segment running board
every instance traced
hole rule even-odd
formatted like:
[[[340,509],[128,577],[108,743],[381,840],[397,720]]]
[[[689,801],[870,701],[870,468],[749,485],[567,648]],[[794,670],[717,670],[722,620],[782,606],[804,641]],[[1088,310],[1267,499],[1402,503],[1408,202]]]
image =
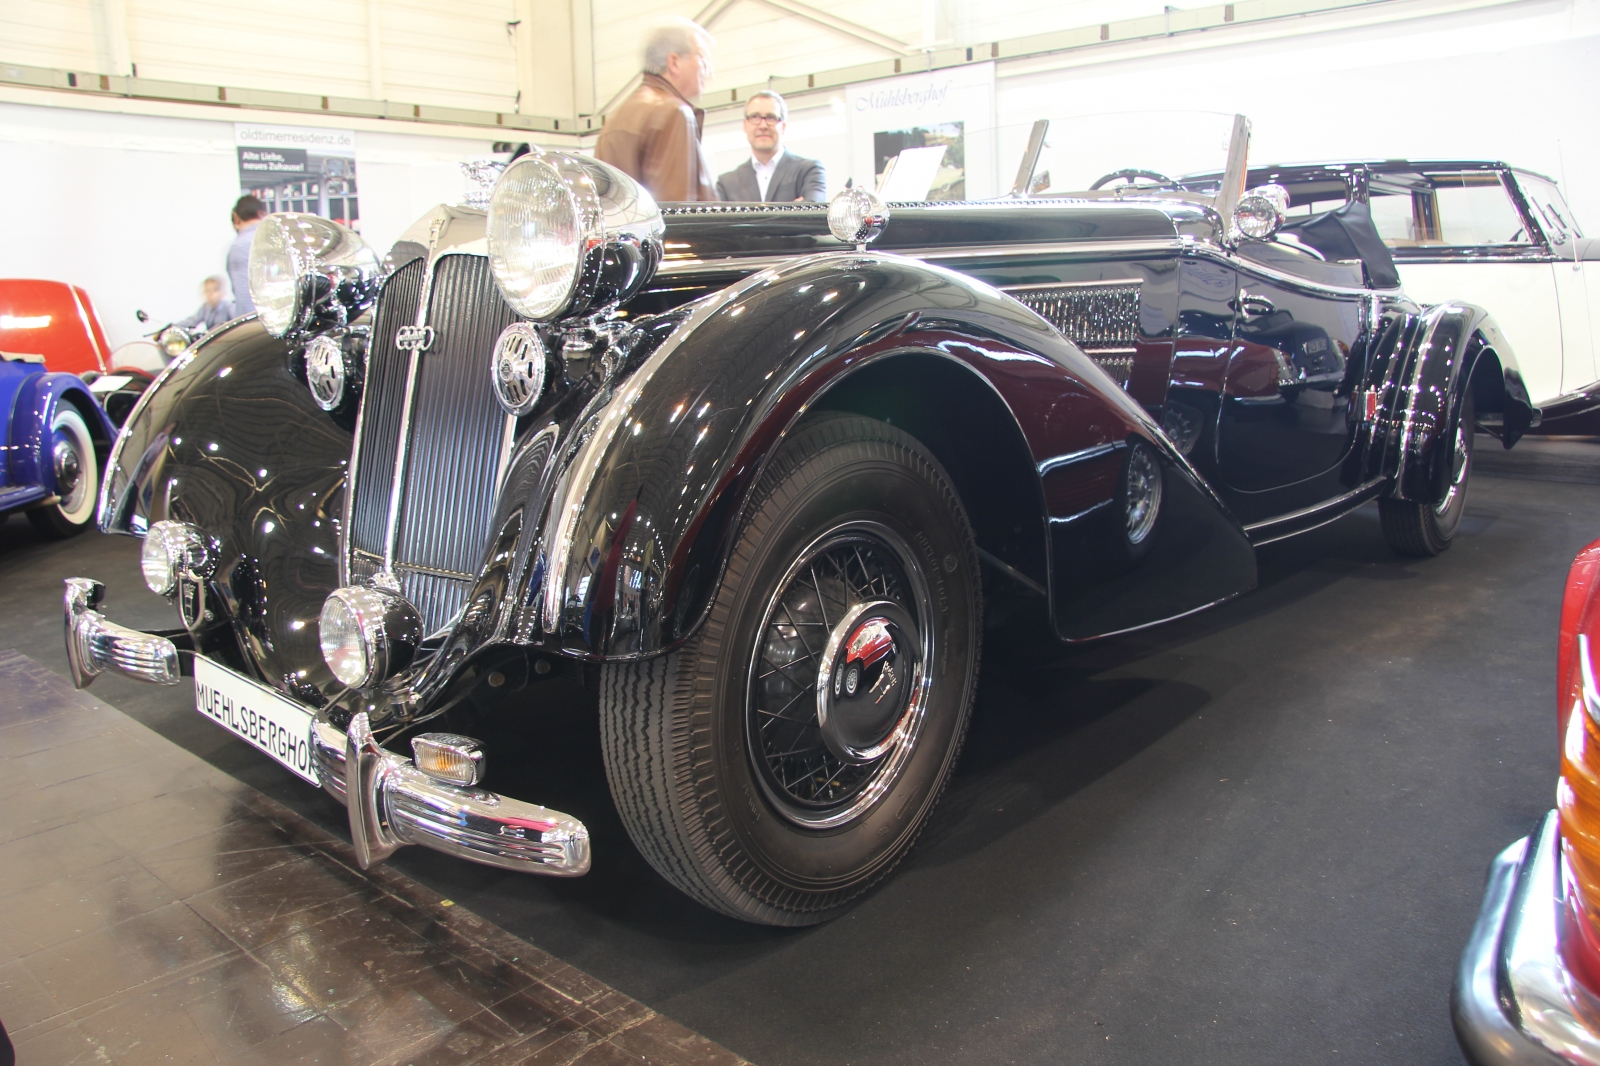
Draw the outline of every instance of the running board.
[[[1380,495],[1390,482],[1388,478],[1379,478],[1370,481],[1340,496],[1321,504],[1246,526],[1245,531],[1252,543],[1257,547],[1312,530],[1333,521],[1366,502]]]

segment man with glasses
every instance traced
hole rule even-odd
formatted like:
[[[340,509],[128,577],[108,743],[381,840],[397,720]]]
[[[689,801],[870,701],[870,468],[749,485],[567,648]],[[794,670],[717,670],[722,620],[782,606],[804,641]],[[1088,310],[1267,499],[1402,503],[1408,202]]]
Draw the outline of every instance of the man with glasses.
[[[717,192],[722,200],[749,202],[820,202],[826,199],[826,173],[821,162],[787,152],[782,145],[787,115],[786,102],[776,92],[762,91],[751,96],[745,106],[744,131],[751,150],[751,158],[717,180]]]
[[[709,201],[717,198],[711,182],[711,170],[701,144],[705,113],[693,103],[704,91],[712,75],[711,52],[714,40],[704,29],[687,19],[675,18],[657,27],[646,40],[641,85],[613,112],[607,115],[594,152],[598,159],[617,167],[641,183],[658,202]]]

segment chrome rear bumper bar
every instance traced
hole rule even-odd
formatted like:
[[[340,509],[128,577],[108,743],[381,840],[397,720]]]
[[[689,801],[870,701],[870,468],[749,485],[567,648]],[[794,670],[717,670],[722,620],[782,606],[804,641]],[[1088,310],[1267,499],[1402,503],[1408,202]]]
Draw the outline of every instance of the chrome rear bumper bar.
[[[407,844],[420,845],[474,862],[520,872],[569,877],[587,874],[591,864],[589,833],[581,821],[557,811],[481,789],[460,787],[427,776],[410,760],[380,747],[363,712],[343,732],[320,715],[312,720],[309,740],[315,774],[323,789],[347,806],[357,861],[366,870]],[[66,581],[65,616],[66,651],[76,687],[84,688],[107,669],[145,681],[175,686],[182,680],[177,645],[168,638],[115,625],[96,610],[104,598],[104,585],[91,579],[71,578]]]
[[[110,622],[97,609],[104,600],[105,589],[103,583],[83,578],[68,578],[66,582],[64,617],[66,650],[74,685],[80,689],[88,687],[95,677],[109,669],[138,680],[165,685],[176,685],[182,680],[177,645],[167,637],[131,629]]]

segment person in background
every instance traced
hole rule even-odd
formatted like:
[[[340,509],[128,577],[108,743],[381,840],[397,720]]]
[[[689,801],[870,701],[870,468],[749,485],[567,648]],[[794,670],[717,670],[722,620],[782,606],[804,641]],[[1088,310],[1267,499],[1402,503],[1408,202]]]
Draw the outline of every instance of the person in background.
[[[826,200],[826,180],[824,167],[819,161],[796,155],[785,150],[782,141],[786,130],[787,108],[784,99],[776,92],[762,91],[752,95],[745,105],[744,132],[751,149],[751,158],[717,180],[717,193],[722,200],[749,202],[820,202]]]
[[[641,183],[657,201],[704,201],[718,199],[712,184],[711,170],[701,143],[705,112],[693,105],[711,78],[712,35],[690,20],[678,18],[658,26],[646,40],[642,84],[606,119],[595,149],[596,158],[620,169]]]
[[[220,275],[213,275],[206,278],[203,284],[203,304],[194,314],[174,324],[187,329],[199,327],[207,331],[235,317],[233,304],[224,298],[224,278]]]
[[[227,273],[233,293],[233,310],[236,315],[251,314],[256,310],[249,292],[248,271],[250,247],[257,225],[267,213],[264,203],[254,195],[244,195],[238,199],[232,211],[232,222],[237,235],[229,250],[226,261]]]

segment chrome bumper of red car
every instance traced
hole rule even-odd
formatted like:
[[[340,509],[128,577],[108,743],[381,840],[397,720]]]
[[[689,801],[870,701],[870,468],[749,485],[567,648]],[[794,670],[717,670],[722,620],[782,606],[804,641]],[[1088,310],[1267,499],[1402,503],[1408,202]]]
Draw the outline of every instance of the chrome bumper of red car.
[[[1476,1066],[1569,1066],[1573,1063],[1600,1065],[1600,1032],[1583,1019],[1600,1017],[1600,1006],[1566,970],[1557,945],[1564,882],[1556,811],[1549,812],[1535,832],[1504,850],[1491,864],[1481,910],[1459,964],[1452,992],[1452,1019],[1465,1057]]]

